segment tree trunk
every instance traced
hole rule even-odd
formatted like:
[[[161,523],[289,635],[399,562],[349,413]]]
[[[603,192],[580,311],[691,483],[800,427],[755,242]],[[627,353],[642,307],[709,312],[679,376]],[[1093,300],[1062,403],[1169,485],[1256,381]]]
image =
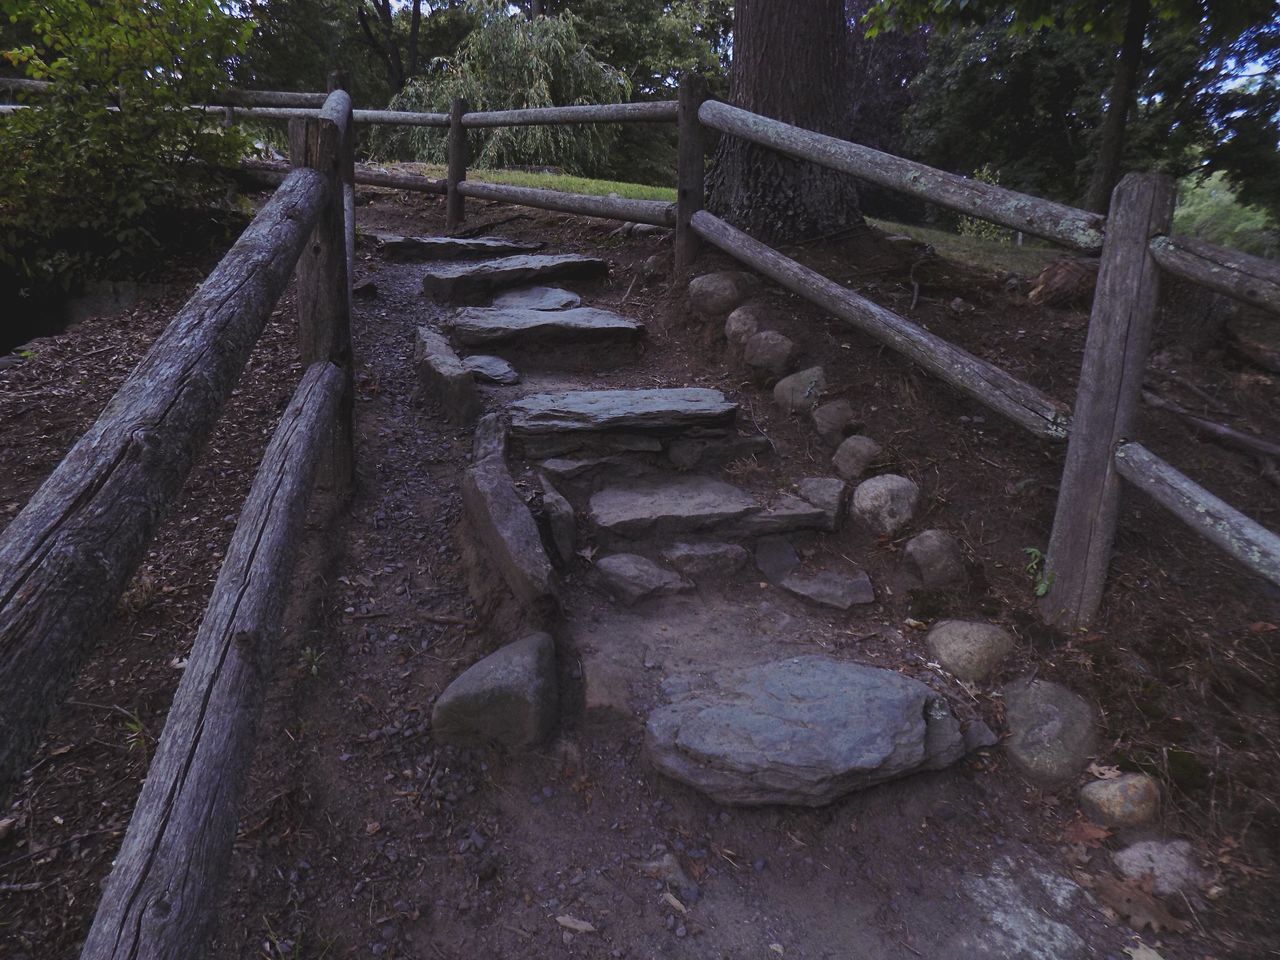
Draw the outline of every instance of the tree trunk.
[[[1106,114],[1099,136],[1097,155],[1084,203],[1087,210],[1107,213],[1112,191],[1119,179],[1128,117],[1136,99],[1138,74],[1141,63],[1146,29],[1150,16],[1150,0],[1130,0],[1122,44],[1117,60]]]
[[[738,0],[734,14],[733,61],[730,73],[730,102],[744,109],[826,134],[842,136],[844,131],[848,31],[843,0],[811,0],[798,4],[783,4],[766,0]],[[774,241],[788,241],[826,234],[863,224],[853,178],[806,162],[787,158],[767,148],[725,136],[717,147],[710,179],[710,209],[737,226],[757,236]]]

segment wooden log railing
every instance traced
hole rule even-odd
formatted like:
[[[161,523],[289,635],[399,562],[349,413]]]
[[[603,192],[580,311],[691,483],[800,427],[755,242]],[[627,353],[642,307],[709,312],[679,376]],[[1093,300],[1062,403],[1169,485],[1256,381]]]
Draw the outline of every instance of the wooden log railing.
[[[291,133],[295,166],[235,244],[150,349],[98,418],[0,536],[0,769],[0,808],[27,764],[51,713],[99,638],[171,501],[177,496],[296,266],[298,282],[300,352],[308,368],[268,448],[243,510],[131,822],[82,955],[86,958],[188,957],[198,952],[200,936],[208,929],[230,854],[257,721],[315,469],[324,466],[332,494],[341,497],[350,481],[352,463],[350,305],[351,236],[346,188],[352,183],[352,114],[349,96],[335,90],[315,116],[297,122]]]

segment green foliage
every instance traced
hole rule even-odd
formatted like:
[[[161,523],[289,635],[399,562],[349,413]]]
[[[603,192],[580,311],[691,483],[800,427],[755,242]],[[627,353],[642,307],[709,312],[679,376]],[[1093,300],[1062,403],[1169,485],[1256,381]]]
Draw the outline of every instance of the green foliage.
[[[962,236],[995,242],[1008,243],[1012,241],[1013,231],[978,217],[960,216],[957,222],[957,232]],[[998,172],[989,164],[984,164],[972,173],[972,178],[980,182],[995,185],[999,184]]]
[[[1280,224],[1260,208],[1242,204],[1223,173],[1216,173],[1202,179],[1192,176],[1184,178],[1179,185],[1179,200],[1174,219],[1174,232],[1199,238],[1215,244],[1231,247],[1260,256],[1273,257],[1280,255]]]
[[[158,210],[211,200],[219,183],[209,168],[235,163],[244,152],[243,138],[185,105],[202,102],[227,81],[226,67],[244,37],[244,25],[227,15],[215,0],[47,0],[39,5],[19,0],[0,0],[0,15],[8,24],[6,36],[28,39],[2,54],[31,77],[51,82],[52,93],[0,121],[0,266],[36,281],[67,283],[95,265],[135,252],[149,243],[148,217]]]
[[[425,75],[410,82],[391,102],[391,109],[447,112],[454,97],[466,98],[470,110],[500,110],[624,101],[631,87],[623,72],[600,61],[579,37],[577,19],[570,13],[528,19],[510,13],[506,3],[484,0],[474,8],[479,24],[464,40],[453,58],[435,60]],[[469,165],[493,168],[514,165],[557,165],[573,173],[591,173],[605,163],[617,131],[602,125],[548,125],[469,130]],[[373,141],[373,151],[385,156],[434,162],[446,160],[446,142],[442,131],[417,126],[404,131],[380,131]]]
[[[1046,575],[1044,567],[1045,557],[1042,551],[1033,547],[1024,547],[1023,552],[1030,559],[1024,570],[1032,581],[1034,595],[1038,598],[1044,597],[1049,592],[1055,579],[1054,574],[1050,573]]]

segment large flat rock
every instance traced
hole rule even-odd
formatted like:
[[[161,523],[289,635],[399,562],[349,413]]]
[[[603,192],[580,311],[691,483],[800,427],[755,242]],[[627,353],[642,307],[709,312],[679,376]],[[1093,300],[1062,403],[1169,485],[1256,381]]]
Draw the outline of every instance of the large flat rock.
[[[469,302],[482,301],[496,291],[544,280],[594,279],[608,275],[608,264],[604,259],[568,254],[552,255],[530,254],[477,262],[442,263],[426,266],[422,282],[423,292],[438,302]]]
[[[733,423],[738,407],[718,391],[704,388],[676,388],[670,389],[583,391],[571,391],[531,395],[509,405],[513,435],[526,436],[571,432],[594,432],[616,430],[669,431],[700,427],[727,427]]]
[[[471,346],[499,343],[566,342],[632,341],[644,333],[642,324],[607,310],[589,307],[579,307],[554,311],[518,307],[464,308],[452,320],[452,333],[459,343]]]
[[[471,369],[457,355],[443,336],[425,326],[417,328],[414,347],[414,361],[419,382],[423,390],[435,396],[442,404],[446,417],[455,423],[466,424],[471,422],[484,411]]]
[[[535,252],[543,247],[544,243],[518,241],[493,237],[465,238],[406,236],[380,234],[375,236],[378,252],[389,259],[402,260],[447,260],[471,258],[485,256],[501,256]]]
[[[632,539],[649,538],[672,538],[690,533],[709,531],[757,511],[760,507],[754,497],[728,483],[706,476],[682,476],[660,481],[642,481],[605,488],[590,497],[588,511],[591,521],[601,533]]]
[[[464,513],[478,542],[513,594],[527,611],[538,613],[555,606],[556,588],[551,563],[543,547],[535,520],[515,486],[512,477],[499,457],[490,457],[469,468],[464,475],[461,489]]]
[[[824,509],[789,495],[782,495],[769,505],[727,482],[701,475],[669,475],[629,481],[608,486],[594,493],[589,499],[588,516],[603,539],[677,538],[697,533],[734,538],[748,538],[806,530],[829,529],[829,517]]]
[[[943,769],[965,753],[959,726],[946,703],[922,683],[886,669],[865,666],[821,656],[805,656],[753,667],[726,675],[716,690],[693,690],[650,714],[646,729],[646,751],[659,771],[708,795],[718,803],[734,805],[786,804],[819,807],[853,791],[920,771]]]
[[[542,310],[559,310],[581,306],[581,299],[578,294],[561,288],[542,286],[532,286],[513,289],[500,294],[493,299],[492,307],[511,307]]]

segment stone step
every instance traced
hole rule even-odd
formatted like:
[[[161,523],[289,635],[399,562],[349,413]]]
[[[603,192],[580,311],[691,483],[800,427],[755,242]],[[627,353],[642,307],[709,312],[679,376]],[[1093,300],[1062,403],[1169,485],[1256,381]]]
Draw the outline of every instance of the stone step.
[[[727,482],[710,477],[694,475],[676,475],[658,479],[641,479],[605,487],[589,497],[586,513],[602,544],[644,539],[671,540],[695,534],[732,538],[749,538],[805,530],[834,530],[838,517],[838,505],[818,504],[784,493],[769,504]]]
[[[733,425],[738,407],[718,391],[704,388],[572,391],[531,395],[509,405],[512,436],[525,437],[550,434],[611,431],[676,432],[691,428],[727,429]]]
[[[718,804],[751,806],[773,804],[820,806],[851,792],[920,771],[944,769],[964,756],[966,746],[957,721],[946,702],[923,683],[889,670],[818,656],[805,656],[718,674],[714,690],[691,690],[649,714],[644,748],[657,770],[706,794]]]
[[[492,306],[497,307],[523,308],[537,310],[561,310],[581,306],[581,297],[577,294],[562,288],[542,286],[516,288],[500,294],[494,298]]]
[[[400,260],[446,260],[463,259],[484,256],[501,256],[534,252],[543,248],[544,243],[518,241],[494,237],[465,238],[406,236],[386,234],[374,234],[378,252],[389,259]]]
[[[425,294],[438,302],[483,302],[497,291],[542,280],[585,280],[608,276],[608,264],[604,259],[568,254],[552,255],[533,254],[521,256],[513,256],[479,262],[444,263],[428,265],[422,281],[422,287]]]
[[[589,307],[552,310],[515,307],[487,307],[460,310],[451,322],[453,335],[460,344],[475,346],[502,343],[518,345],[534,342],[562,344],[569,342],[575,343],[630,342],[637,340],[645,332],[642,324],[607,310]]]

